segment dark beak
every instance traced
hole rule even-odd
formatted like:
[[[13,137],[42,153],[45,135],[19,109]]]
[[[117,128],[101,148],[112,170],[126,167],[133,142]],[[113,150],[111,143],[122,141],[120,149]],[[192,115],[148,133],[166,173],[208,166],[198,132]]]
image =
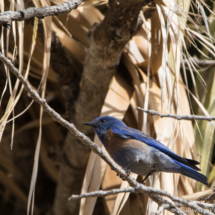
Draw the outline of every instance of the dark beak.
[[[96,125],[92,122],[85,122],[87,123],[83,123],[83,125],[92,126]]]

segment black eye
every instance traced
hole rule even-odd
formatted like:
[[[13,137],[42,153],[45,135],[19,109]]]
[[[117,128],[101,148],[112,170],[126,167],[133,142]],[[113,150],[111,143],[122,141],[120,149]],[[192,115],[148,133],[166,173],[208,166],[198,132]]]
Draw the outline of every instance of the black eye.
[[[106,122],[106,121],[107,120],[103,119],[99,122],[103,123]]]

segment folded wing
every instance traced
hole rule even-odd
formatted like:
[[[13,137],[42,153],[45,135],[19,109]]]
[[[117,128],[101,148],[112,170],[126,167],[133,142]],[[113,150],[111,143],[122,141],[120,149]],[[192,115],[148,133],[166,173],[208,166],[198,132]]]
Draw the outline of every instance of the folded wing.
[[[114,133],[122,138],[127,139],[135,139],[145,143],[146,144],[159,150],[172,158],[177,161],[190,167],[195,170],[200,171],[200,169],[194,165],[199,165],[199,162],[191,159],[186,159],[181,157],[173,152],[167,147],[158,141],[150,137],[144,133],[138,130],[132,128],[126,127],[121,127],[119,128],[113,128],[112,131]]]

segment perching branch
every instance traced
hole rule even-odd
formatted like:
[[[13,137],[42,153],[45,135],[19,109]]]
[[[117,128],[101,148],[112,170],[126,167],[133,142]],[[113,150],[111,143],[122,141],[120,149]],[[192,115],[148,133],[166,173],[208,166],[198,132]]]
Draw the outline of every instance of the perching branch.
[[[122,193],[128,193],[126,192],[135,193],[145,193],[141,187],[136,187],[132,188],[128,188],[118,189],[114,189],[107,191],[105,191],[101,190],[88,193],[87,193],[80,195],[73,195],[68,199],[70,200],[74,200],[84,198],[95,197],[99,197],[111,195]],[[214,209],[215,211],[215,205],[211,204],[201,203],[202,202],[193,201],[193,203],[194,203],[201,207],[205,209],[213,210]],[[182,201],[175,200],[180,204],[177,205],[173,205],[178,207],[181,206],[182,206],[185,204],[181,198]],[[166,196],[162,191],[160,193],[160,190],[156,190],[156,194],[158,194]],[[168,208],[172,207],[172,205],[168,205],[171,206]],[[169,196],[167,196],[167,197],[171,197]],[[172,197],[171,199],[173,200]]]
[[[161,117],[161,118],[166,117],[174,118],[178,120],[204,120],[211,121],[215,120],[215,117],[209,117],[194,115],[184,115],[182,116],[170,114],[162,114],[156,111],[152,110],[146,110],[139,107],[137,107],[137,110],[143,111],[151,115],[157,115]]]
[[[170,202],[160,196],[164,196],[170,198],[174,202],[176,202],[200,212],[202,214],[207,215],[211,215],[215,213],[205,210],[205,208],[211,208],[211,205],[205,204],[198,202],[191,201],[187,201],[171,195],[167,192],[144,186],[144,185],[139,183],[135,180],[116,164],[101,148],[94,143],[86,136],[84,134],[77,130],[75,126],[64,119],[55,111],[47,104],[46,100],[41,98],[38,93],[34,90],[26,79],[19,73],[18,69],[14,66],[12,62],[1,53],[0,54],[0,59],[17,78],[21,81],[25,88],[33,99],[38,103],[43,106],[44,110],[53,118],[53,120],[59,123],[66,128],[77,138],[86,146],[97,154],[108,163],[113,170],[128,181],[129,185],[135,188],[131,188],[148,195],[153,199],[159,199],[163,202]],[[180,214],[184,214],[172,203],[168,203],[177,210],[175,213]],[[155,200],[158,204],[160,201]]]
[[[1,14],[0,15],[0,24],[1,24],[5,27],[10,27],[11,22],[14,21],[19,21],[26,20],[31,18],[36,17],[40,19],[43,19],[44,17],[58,15],[65,13],[69,13],[72,10],[77,8],[84,0],[70,0],[66,2],[65,3],[53,6],[48,6],[40,8],[35,7],[31,7],[24,10],[14,11],[7,11]]]
[[[112,195],[116,194],[129,192],[132,193],[143,193],[143,190],[137,187],[132,188],[114,189],[107,191],[102,191],[104,190],[96,191],[92,192],[83,194],[81,195],[73,195],[68,199],[71,200],[75,200],[83,198],[96,197],[103,197],[108,195]],[[181,205],[179,204],[174,204],[171,202],[157,195],[158,196],[152,195],[151,198],[162,206],[163,205],[165,205],[165,208],[162,210],[166,209],[170,211],[174,210],[175,212],[176,210],[176,214],[181,215],[187,215],[177,207]]]

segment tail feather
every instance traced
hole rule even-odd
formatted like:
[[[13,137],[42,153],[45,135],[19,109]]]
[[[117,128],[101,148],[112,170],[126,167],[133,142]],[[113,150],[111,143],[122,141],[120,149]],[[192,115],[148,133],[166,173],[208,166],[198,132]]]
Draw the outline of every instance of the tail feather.
[[[196,180],[206,185],[208,185],[207,178],[206,176],[196,171],[192,168],[181,163],[176,161],[176,163],[178,163],[181,167],[182,168],[180,173],[191,178]]]
[[[200,163],[198,161],[191,159],[184,158],[188,161],[188,162],[194,165],[199,165]]]
[[[187,166],[188,166],[196,170],[196,171],[200,171],[202,170],[194,165],[198,165],[201,164],[197,161],[191,159],[183,158],[186,159],[188,162]]]

